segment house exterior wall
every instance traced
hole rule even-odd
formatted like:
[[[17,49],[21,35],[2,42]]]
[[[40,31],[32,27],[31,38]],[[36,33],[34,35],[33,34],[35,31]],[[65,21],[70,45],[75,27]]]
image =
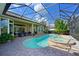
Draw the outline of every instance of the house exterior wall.
[[[6,3],[0,3],[0,14],[1,16],[6,5]]]
[[[17,20],[17,19],[13,19],[13,18],[6,17],[6,18],[5,17],[1,17],[7,19],[8,24],[7,24],[8,28],[7,28],[8,30],[7,31],[8,33],[10,33],[10,25],[9,25],[9,22],[11,24],[10,21],[13,21],[14,24],[13,24],[13,27],[14,27],[13,31],[15,31],[15,26],[16,28],[19,28],[17,27],[18,25],[22,25],[22,26],[20,26],[20,28],[24,28],[24,30],[25,32],[31,32],[31,33],[34,33],[36,31],[38,33],[38,32],[43,32],[44,31],[44,28],[43,27],[45,27],[42,25],[41,24],[31,23],[30,22],[25,22],[26,20],[25,21],[19,21],[19,19]],[[17,25],[17,24],[19,24]],[[0,30],[1,30],[1,29]],[[1,32],[1,31],[0,32]]]

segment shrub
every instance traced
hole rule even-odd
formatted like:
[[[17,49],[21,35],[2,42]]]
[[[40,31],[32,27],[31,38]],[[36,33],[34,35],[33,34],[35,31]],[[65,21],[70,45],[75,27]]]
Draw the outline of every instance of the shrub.
[[[5,43],[9,41],[10,40],[14,40],[15,37],[10,34],[4,33],[0,35],[0,43]]]

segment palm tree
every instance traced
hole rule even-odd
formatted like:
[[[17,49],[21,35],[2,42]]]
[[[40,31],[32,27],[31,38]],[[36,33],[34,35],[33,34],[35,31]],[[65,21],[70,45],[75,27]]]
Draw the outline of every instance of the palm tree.
[[[58,33],[62,33],[62,34],[68,31],[68,23],[63,20],[59,19],[58,18],[55,22],[55,31]]]

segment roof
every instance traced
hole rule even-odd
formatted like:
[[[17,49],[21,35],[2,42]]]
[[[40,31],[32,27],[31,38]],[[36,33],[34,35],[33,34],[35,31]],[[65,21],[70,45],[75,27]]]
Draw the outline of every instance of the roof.
[[[56,19],[60,18],[64,20],[69,20],[70,19],[73,14],[74,16],[74,13],[76,14],[78,14],[78,12],[75,12],[77,13],[74,12],[79,8],[79,4],[73,3],[28,3],[24,4],[11,4],[7,11],[7,12],[11,12],[12,13],[20,16],[20,18],[25,18],[29,20],[30,21],[38,22],[43,21],[47,23],[47,24],[51,24],[55,22]]]

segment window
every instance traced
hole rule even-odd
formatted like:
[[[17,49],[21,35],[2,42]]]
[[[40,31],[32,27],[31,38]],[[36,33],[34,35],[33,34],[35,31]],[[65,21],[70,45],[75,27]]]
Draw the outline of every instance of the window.
[[[1,29],[1,33],[7,33],[8,29],[8,20],[4,19],[1,19],[0,23],[1,27],[0,25]]]

